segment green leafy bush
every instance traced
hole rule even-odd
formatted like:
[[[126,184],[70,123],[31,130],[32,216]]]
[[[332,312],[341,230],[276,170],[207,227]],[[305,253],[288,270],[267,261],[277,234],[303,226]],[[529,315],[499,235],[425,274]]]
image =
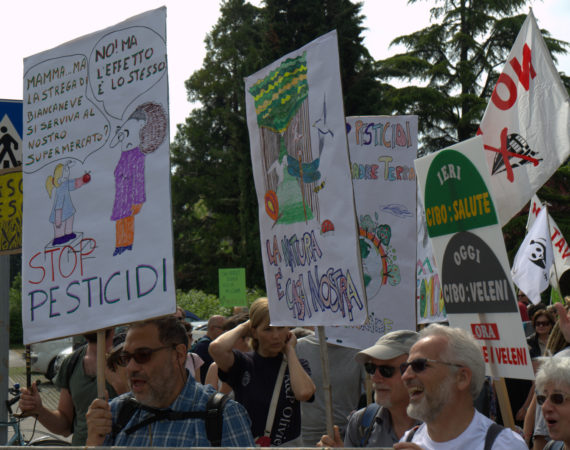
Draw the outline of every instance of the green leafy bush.
[[[221,305],[218,297],[212,294],[208,294],[202,291],[193,289],[186,292],[178,289],[176,297],[178,305],[187,310],[192,312],[202,319],[206,320],[213,315],[219,315],[228,316],[232,314],[232,307],[226,307]],[[248,307],[256,298],[266,296],[264,291],[258,288],[247,290],[247,303]]]
[[[192,290],[185,292],[178,290],[176,296],[178,305],[187,310],[195,314],[203,320],[208,320],[209,317],[217,314],[227,316],[231,314],[231,308],[223,307],[220,303],[218,297],[212,294],[208,294],[202,291],[192,289]]]

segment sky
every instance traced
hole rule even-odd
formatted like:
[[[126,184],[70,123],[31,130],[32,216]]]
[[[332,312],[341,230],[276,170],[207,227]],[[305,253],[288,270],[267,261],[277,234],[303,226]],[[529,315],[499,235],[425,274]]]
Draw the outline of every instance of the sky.
[[[134,15],[163,6],[167,6],[167,48],[169,73],[170,140],[174,139],[177,123],[183,123],[194,105],[188,102],[184,82],[193,72],[201,67],[205,52],[204,38],[216,23],[219,15],[219,2],[214,0],[100,0],[91,2],[72,0],[23,0],[11,2],[2,9],[4,43],[2,51],[4,69],[0,77],[0,99],[22,99],[23,58],[52,48],[82,36],[114,25]],[[413,32],[430,24],[429,8],[434,4],[432,0],[420,1],[410,7],[405,0],[364,0],[362,12],[366,17],[364,24],[366,28],[364,44],[375,59],[383,59],[404,50],[388,46],[395,37]],[[570,0],[536,0],[530,2],[540,27],[548,29],[554,38],[570,41]],[[570,55],[558,60],[558,69],[570,75]]]

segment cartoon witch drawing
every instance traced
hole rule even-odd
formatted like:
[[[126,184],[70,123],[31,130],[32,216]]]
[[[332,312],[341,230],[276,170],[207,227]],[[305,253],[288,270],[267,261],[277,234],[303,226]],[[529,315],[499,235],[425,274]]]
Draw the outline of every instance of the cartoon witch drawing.
[[[87,173],[80,177],[73,179],[69,178],[72,161],[68,161],[64,164],[57,164],[52,175],[48,176],[46,180],[46,189],[51,199],[53,194],[53,204],[49,220],[53,224],[54,232],[53,246],[57,246],[62,245],[76,238],[76,234],[73,231],[74,216],[76,211],[71,199],[71,191],[79,188],[90,181],[91,176]]]
[[[145,156],[154,152],[163,143],[167,129],[167,117],[162,105],[151,102],[147,102],[138,106],[125,122],[118,129],[110,144],[111,149],[119,145],[122,153],[114,172],[115,180],[115,196],[111,219],[116,222],[116,244],[113,256],[119,255],[132,248],[134,240],[134,216],[140,212],[143,204],[146,200],[145,189]]]

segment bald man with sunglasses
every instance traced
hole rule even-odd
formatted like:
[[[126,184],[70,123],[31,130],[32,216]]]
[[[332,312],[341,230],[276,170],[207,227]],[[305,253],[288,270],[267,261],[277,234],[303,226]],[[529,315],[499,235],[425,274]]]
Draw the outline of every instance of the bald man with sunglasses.
[[[375,393],[375,401],[380,407],[375,410],[369,406],[369,409],[363,408],[353,414],[350,418],[347,426],[344,443],[341,439],[338,427],[334,427],[335,437],[323,435],[317,446],[322,447],[390,447],[400,439],[406,431],[418,423],[415,419],[410,418],[406,411],[409,400],[407,389],[402,382],[399,368],[401,364],[407,361],[409,350],[419,337],[415,331],[400,330],[385,334],[372,346],[359,352],[355,357],[356,361],[364,365],[366,372],[370,373]],[[363,427],[363,418],[367,412],[375,412],[368,427]]]
[[[182,323],[172,316],[160,318],[134,324],[129,328],[118,362],[126,368],[130,393],[124,394],[108,403],[101,399],[94,399],[87,414],[88,437],[87,446],[172,447],[208,447],[212,443],[208,440],[205,419],[192,414],[206,411],[207,402],[214,391],[211,386],[206,387],[197,382],[188,372],[185,367],[188,343],[186,331]],[[221,447],[251,447],[255,445],[250,429],[252,424],[244,407],[229,399],[223,408],[221,442]],[[135,405],[125,423],[118,427],[124,415],[120,413],[127,403]]]
[[[485,378],[485,367],[481,350],[473,337],[462,329],[433,324],[420,331],[420,338],[412,347],[407,360],[401,366],[402,379],[408,390],[410,399],[407,411],[409,416],[424,422],[422,425],[407,432],[400,443],[394,445],[394,449],[435,450],[461,449],[478,450],[488,449],[499,450],[529,450],[523,439],[511,430],[497,425],[474,408],[474,401],[480,393]]]

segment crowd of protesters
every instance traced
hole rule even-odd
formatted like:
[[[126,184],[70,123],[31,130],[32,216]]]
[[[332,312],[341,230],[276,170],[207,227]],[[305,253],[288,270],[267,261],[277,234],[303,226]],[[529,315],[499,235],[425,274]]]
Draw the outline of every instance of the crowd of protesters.
[[[384,447],[400,449],[570,449],[570,314],[562,305],[530,312],[528,342],[537,381],[516,393],[509,389],[510,403],[523,404],[514,412],[521,426],[514,431],[497,423],[496,396],[489,378],[485,378],[485,367],[480,347],[470,334],[458,328],[433,323],[418,332],[402,330],[386,333],[372,346],[359,351],[328,343],[334,425],[332,435],[327,434],[323,377],[321,367],[319,338],[311,331],[270,325],[268,299],[260,298],[251,305],[249,312],[229,317],[211,316],[206,335],[192,345],[192,329],[181,308],[172,316],[132,324],[127,331],[114,335],[113,330],[107,330],[106,399],[96,398],[96,335],[86,335],[88,343],[66,358],[54,382],[62,390],[57,410],[45,409],[36,386],[21,390],[20,411],[35,415],[48,430],[65,436],[73,433],[72,445],[141,447],[270,446],[307,447]],[[373,398],[365,393],[366,373],[371,377]]]

